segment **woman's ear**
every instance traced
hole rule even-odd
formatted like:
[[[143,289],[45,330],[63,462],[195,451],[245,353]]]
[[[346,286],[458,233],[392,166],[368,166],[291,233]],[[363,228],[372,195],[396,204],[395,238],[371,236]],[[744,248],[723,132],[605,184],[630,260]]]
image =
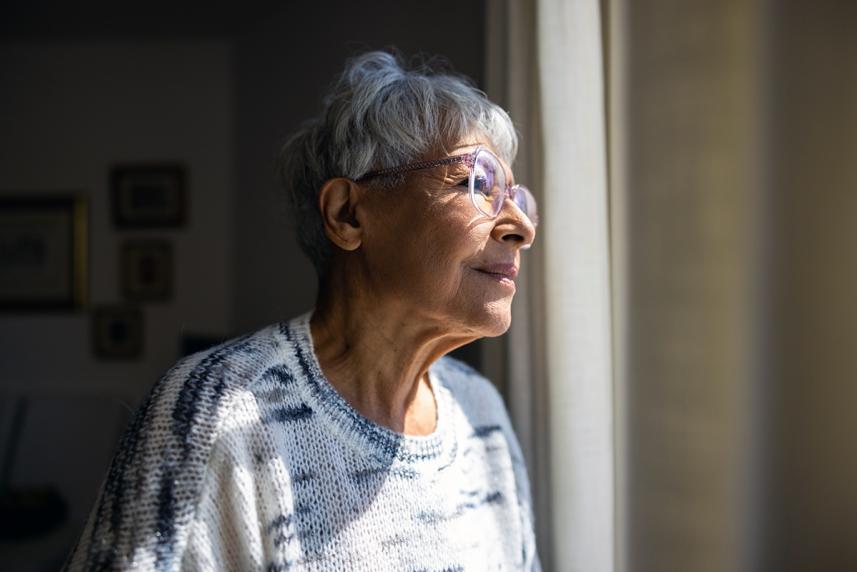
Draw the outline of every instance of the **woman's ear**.
[[[325,182],[319,192],[318,203],[326,235],[336,245],[346,251],[356,250],[362,244],[363,230],[357,217],[357,205],[362,197],[363,190],[355,182],[345,178],[334,178]]]

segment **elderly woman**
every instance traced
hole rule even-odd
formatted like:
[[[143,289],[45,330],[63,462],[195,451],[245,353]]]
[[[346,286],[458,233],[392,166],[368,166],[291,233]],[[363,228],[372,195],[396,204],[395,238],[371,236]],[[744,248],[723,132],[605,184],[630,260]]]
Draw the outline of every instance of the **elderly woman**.
[[[538,569],[528,482],[522,457],[502,401],[492,384],[469,367],[444,355],[483,336],[497,336],[508,330],[521,250],[533,244],[537,217],[531,192],[514,183],[510,167],[516,151],[516,134],[508,115],[463,78],[422,68],[409,71],[391,54],[374,52],[352,60],[326,99],[323,113],[293,136],[283,149],[281,174],[296,219],[299,243],[317,269],[320,287],[315,311],[179,361],[157,384],[130,424],[78,545],[68,562],[71,569],[460,571]]]

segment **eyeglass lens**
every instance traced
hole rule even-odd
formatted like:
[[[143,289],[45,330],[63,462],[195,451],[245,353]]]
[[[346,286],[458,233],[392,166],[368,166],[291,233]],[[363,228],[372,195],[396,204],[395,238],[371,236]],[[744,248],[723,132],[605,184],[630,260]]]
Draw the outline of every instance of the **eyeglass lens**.
[[[479,152],[474,163],[472,175],[472,196],[475,206],[484,214],[491,217],[496,216],[502,206],[505,190],[505,172],[490,153]]]
[[[471,196],[474,204],[478,210],[487,216],[494,217],[498,215],[502,208],[506,193],[507,185],[505,170],[496,158],[489,152],[479,151],[476,156],[471,175]],[[534,224],[538,222],[535,199],[525,187],[516,184],[510,191],[510,197],[516,205]]]

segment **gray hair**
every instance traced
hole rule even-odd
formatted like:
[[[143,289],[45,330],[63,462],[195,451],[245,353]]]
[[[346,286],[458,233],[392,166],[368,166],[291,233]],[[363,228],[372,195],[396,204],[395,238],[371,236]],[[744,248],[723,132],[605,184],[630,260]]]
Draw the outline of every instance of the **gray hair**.
[[[313,263],[320,277],[325,275],[333,247],[325,234],[317,202],[319,191],[325,181],[337,177],[355,179],[372,170],[392,167],[426,158],[431,153],[441,151],[474,131],[487,138],[499,156],[511,164],[517,152],[517,134],[510,118],[504,110],[492,102],[465,77],[435,68],[426,63],[409,69],[399,56],[375,50],[351,59],[325,99],[321,115],[307,122],[287,140],[280,153],[279,174],[296,227],[300,247]]]

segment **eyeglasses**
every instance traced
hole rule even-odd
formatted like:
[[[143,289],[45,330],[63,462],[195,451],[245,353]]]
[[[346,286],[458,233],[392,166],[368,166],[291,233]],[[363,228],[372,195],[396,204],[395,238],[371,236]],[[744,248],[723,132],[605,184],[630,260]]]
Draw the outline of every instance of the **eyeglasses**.
[[[469,177],[468,181],[470,198],[475,208],[481,213],[492,218],[498,216],[503,206],[506,196],[525,214],[534,226],[538,225],[538,214],[536,200],[530,191],[522,185],[507,185],[506,172],[497,156],[485,147],[477,147],[471,154],[449,156],[441,159],[423,161],[369,172],[357,178],[355,182],[363,182],[382,176],[397,175],[447,165],[463,163],[469,168]]]

